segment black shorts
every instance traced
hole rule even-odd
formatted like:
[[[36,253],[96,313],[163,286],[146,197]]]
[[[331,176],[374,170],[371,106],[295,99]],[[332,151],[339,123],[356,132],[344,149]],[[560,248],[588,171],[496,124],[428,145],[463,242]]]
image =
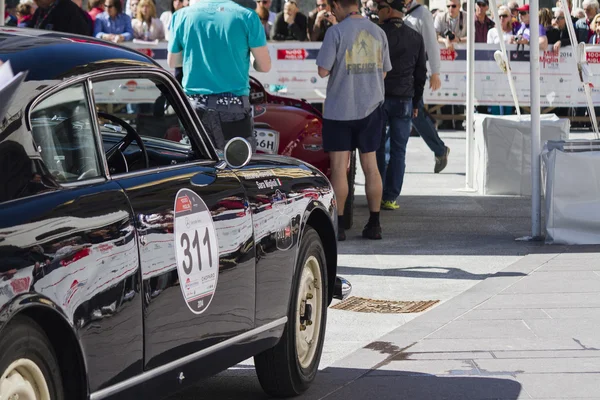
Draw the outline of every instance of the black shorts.
[[[380,147],[382,135],[386,120],[385,110],[383,104],[377,108],[368,116],[360,120],[341,121],[335,120],[323,119],[323,129],[322,133],[323,141],[323,148],[325,152],[342,151],[352,151],[358,148],[361,153],[368,153],[377,151]]]

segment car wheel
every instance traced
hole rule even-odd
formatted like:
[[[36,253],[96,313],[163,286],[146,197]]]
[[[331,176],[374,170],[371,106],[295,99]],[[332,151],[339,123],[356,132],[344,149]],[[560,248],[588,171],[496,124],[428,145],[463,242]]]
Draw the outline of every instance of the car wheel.
[[[255,356],[255,366],[259,381],[264,391],[271,396],[280,397],[288,397],[298,395],[304,392],[315,378],[323,349],[327,311],[327,283],[326,260],[320,237],[312,227],[307,226],[302,239],[296,269],[293,292],[288,313],[288,320],[281,339],[276,346]]]
[[[347,230],[351,229],[353,222],[353,212],[355,196],[355,188],[356,166],[356,151],[352,151],[350,155],[350,161],[348,173],[348,195],[345,203],[344,212],[344,229]]]
[[[0,348],[2,352],[0,356],[0,399],[37,400],[63,400],[64,398],[61,376],[57,360],[50,342],[39,325],[29,318],[17,316],[9,324],[4,331],[0,340]]]

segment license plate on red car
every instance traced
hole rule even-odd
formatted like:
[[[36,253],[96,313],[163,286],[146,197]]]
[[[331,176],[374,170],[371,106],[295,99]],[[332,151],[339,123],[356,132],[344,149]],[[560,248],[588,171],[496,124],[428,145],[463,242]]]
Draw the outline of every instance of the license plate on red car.
[[[256,146],[257,152],[260,152],[270,154],[277,154],[279,146],[279,133],[275,131],[267,129],[258,128],[254,130],[254,134],[256,141]]]

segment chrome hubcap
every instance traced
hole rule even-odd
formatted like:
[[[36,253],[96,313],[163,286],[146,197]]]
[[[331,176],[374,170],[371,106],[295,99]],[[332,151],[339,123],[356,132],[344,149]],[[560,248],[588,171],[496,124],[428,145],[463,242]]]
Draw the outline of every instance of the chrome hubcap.
[[[322,291],[322,277],[319,263],[315,256],[311,256],[306,261],[303,268],[299,284],[296,323],[296,347],[299,364],[304,368],[308,368],[314,359],[316,352],[321,329],[322,309],[323,302]]]
[[[50,400],[49,390],[43,374],[39,367],[33,361],[26,359],[19,359],[12,363],[4,372],[0,378],[0,399],[15,400]]]

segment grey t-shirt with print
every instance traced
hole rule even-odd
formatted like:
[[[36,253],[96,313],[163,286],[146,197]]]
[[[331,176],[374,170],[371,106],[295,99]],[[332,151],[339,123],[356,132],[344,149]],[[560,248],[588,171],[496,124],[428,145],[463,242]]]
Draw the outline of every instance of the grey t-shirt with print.
[[[368,19],[347,17],[341,22],[330,27],[327,31],[316,61],[318,66],[330,71],[323,115],[325,119],[344,121],[360,120],[371,114],[384,100],[384,80],[383,73],[391,70],[387,37],[382,29]]]

